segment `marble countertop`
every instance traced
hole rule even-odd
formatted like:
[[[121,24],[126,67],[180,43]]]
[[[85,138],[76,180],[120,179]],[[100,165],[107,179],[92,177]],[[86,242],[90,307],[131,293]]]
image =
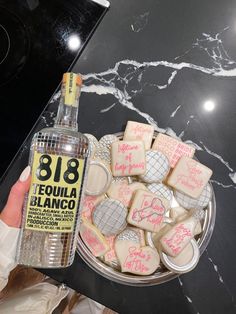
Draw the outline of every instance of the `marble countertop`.
[[[80,103],[79,128],[81,132],[94,134],[98,138],[105,134],[122,131],[128,120],[152,124],[157,131],[178,137],[195,145],[200,161],[211,168],[214,173],[211,180],[216,196],[217,213],[215,227],[210,243],[200,259],[198,266],[192,271],[162,285],[144,288],[129,287],[114,283],[95,273],[77,255],[72,266],[68,269],[44,271],[49,275],[120,313],[180,313],[207,314],[236,313],[236,259],[235,246],[236,236],[235,227],[236,213],[235,209],[236,197],[236,153],[235,142],[236,128],[235,124],[236,114],[235,104],[236,98],[236,5],[234,1],[153,0],[118,0],[111,0],[111,7],[81,55],[73,70],[83,74],[84,82]],[[1,182],[2,195],[1,206],[4,202],[10,187],[27,162],[29,145],[32,134],[40,128],[52,125],[57,107],[58,94],[55,94],[19,151],[17,157]]]

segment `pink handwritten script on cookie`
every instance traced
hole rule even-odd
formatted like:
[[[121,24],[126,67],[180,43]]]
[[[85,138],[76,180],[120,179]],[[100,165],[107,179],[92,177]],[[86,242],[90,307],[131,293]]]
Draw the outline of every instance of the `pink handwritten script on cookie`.
[[[110,186],[107,192],[108,196],[111,198],[117,199],[118,200],[122,202],[126,207],[130,207],[132,202],[132,198],[134,193],[137,189],[146,189],[145,185],[139,182],[136,182],[129,184],[125,181],[114,181]]]
[[[191,190],[195,190],[196,188],[200,188],[202,187],[204,183],[202,179],[201,178],[202,170],[196,167],[196,163],[192,160],[186,162],[187,169],[187,173],[185,174],[179,174],[177,177],[176,183],[178,184],[179,183],[183,185]]]
[[[118,258],[120,262],[122,272],[127,272],[135,274],[144,275],[152,274],[158,267],[160,262],[159,255],[156,250],[148,246],[141,247],[137,244],[132,243],[132,241],[118,241],[115,246],[116,251]]]
[[[82,209],[81,214],[82,218],[86,218],[89,222],[92,222],[92,213],[95,207],[98,203],[104,199],[104,196],[95,196],[85,195],[83,199],[82,205]]]
[[[179,161],[171,174],[168,180],[168,184],[177,190],[182,192],[194,198],[199,197],[211,176],[212,174],[212,170],[200,163],[188,157],[182,157]]]
[[[109,237],[105,237],[106,240],[108,244],[110,249],[109,250],[104,256],[105,260],[105,261],[110,262],[115,262],[113,261],[117,262],[118,261],[114,247],[115,236],[111,236]]]
[[[182,142],[167,135],[159,133],[155,140],[153,144],[152,149],[157,150],[161,152],[169,159],[170,165],[173,169],[174,168],[179,159],[183,156],[192,157],[193,157],[194,153],[195,153],[195,149],[189,145],[186,144]]]
[[[164,251],[169,255],[172,256],[176,256],[180,253],[193,237],[193,234],[191,230],[183,223],[179,223],[171,229],[161,238],[160,242]]]
[[[143,142],[139,141],[120,141],[112,143],[111,149],[112,163],[112,172],[114,176],[125,176],[136,175],[145,173],[146,168],[145,159],[145,151]]]
[[[135,247],[130,247],[129,250],[128,254],[125,260],[123,265],[123,269],[127,269],[126,270],[131,272],[146,273],[149,271],[149,266],[147,262],[151,259],[151,254],[150,256],[149,252],[145,252],[142,248],[137,248],[134,246]]]
[[[81,224],[80,229],[80,234],[82,239],[93,255],[97,257],[98,256],[104,255],[109,249],[109,247],[105,240],[105,239],[101,233],[94,226],[88,222],[83,221]]]
[[[166,212],[168,204],[168,201],[150,192],[147,192],[142,190],[138,190],[135,195],[128,217],[128,221],[129,223],[138,227],[149,231],[156,232],[161,228],[164,220],[164,216]]]
[[[145,149],[149,149],[151,146],[151,144],[154,132],[154,127],[150,125],[142,123],[132,121],[128,121],[126,127],[124,134],[124,140],[130,141],[135,140],[140,140],[144,142],[145,148]]]

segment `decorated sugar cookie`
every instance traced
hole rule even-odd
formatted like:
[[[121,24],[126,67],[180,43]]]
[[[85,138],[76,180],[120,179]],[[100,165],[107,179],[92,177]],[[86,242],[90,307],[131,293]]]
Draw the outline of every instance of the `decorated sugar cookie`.
[[[126,220],[127,214],[127,209],[120,201],[108,198],[98,204],[94,209],[92,219],[94,224],[104,235],[109,236],[115,235],[124,230],[127,224]]]
[[[156,138],[153,144],[152,149],[155,150],[162,152],[169,159],[170,165],[173,169],[174,168],[179,159],[183,156],[189,157],[192,158],[195,152],[195,149],[189,145],[186,144],[177,139],[161,133],[159,133]]]
[[[100,147],[100,145],[96,151],[95,151],[94,155],[94,159],[99,160],[106,163],[110,165],[111,161],[111,153],[109,149],[104,147]]]
[[[168,173],[170,168],[168,159],[163,153],[151,150],[147,150],[149,151],[146,151],[146,172],[143,174],[139,176],[141,180],[147,183],[160,182],[164,180]]]
[[[198,209],[205,208],[209,203],[212,197],[212,190],[209,184],[207,184],[204,188],[202,192],[198,198],[193,198],[183,193],[176,190],[174,193],[176,200],[179,204],[180,205],[187,209],[194,209],[192,208]]]
[[[189,211],[185,209],[182,207],[174,207],[170,209],[170,218],[171,218],[176,222],[178,222],[184,220],[190,215]],[[194,236],[199,234],[203,231],[202,230],[201,222],[199,221],[196,226],[194,230]]]
[[[164,252],[160,251],[160,257],[162,262],[166,267],[168,269],[176,273],[185,273],[190,271],[195,268],[198,262],[200,257],[200,253],[198,245],[196,241],[197,240],[192,239],[190,242],[183,250],[178,256],[174,257],[169,256],[164,253]]]
[[[158,196],[150,192],[142,190],[138,190],[136,193],[129,212],[127,220],[132,225],[139,227],[139,228],[153,232],[158,232],[161,228],[163,224],[166,211],[169,206],[169,202],[165,199]]]
[[[156,271],[159,266],[160,260],[158,253],[155,249],[148,246],[140,247],[139,237],[135,231],[128,229],[122,232],[121,234],[116,237],[115,242],[115,250],[118,258],[120,262],[122,272],[127,272],[140,275],[147,275],[151,274]]]
[[[212,174],[212,170],[200,163],[188,157],[181,157],[170,175],[168,179],[168,184],[177,190],[184,193],[193,198],[198,198],[207,184]]]
[[[111,265],[115,265],[118,266],[119,264],[119,262],[116,254],[114,245],[115,241],[115,236],[108,236],[110,237],[105,237],[106,241],[107,242],[109,246],[109,250],[105,253],[104,258],[105,262]]]
[[[187,245],[194,236],[194,231],[197,224],[204,214],[204,211],[200,210],[198,210],[194,212],[192,216],[184,220],[179,222],[175,225],[165,234],[161,237],[160,242],[163,253],[164,252],[168,255],[174,257],[178,255]]]
[[[85,195],[83,199],[82,204],[81,216],[82,218],[86,218],[89,222],[92,222],[92,213],[96,205],[104,199],[106,197],[103,195],[97,196]]]
[[[146,161],[145,150],[143,142],[139,141],[120,141],[118,142],[113,142],[111,146],[112,165],[112,172],[113,176],[130,176],[144,174],[146,170]]]
[[[145,185],[139,182],[136,182],[129,184],[127,182],[123,181],[116,181],[112,182],[107,192],[107,195],[111,198],[116,199],[122,202],[125,206],[129,208],[131,205],[131,201],[135,191],[139,189],[143,189],[144,190],[146,189]]]
[[[146,149],[150,149],[154,132],[154,127],[150,125],[142,123],[132,121],[128,121],[125,129],[124,136],[124,140],[130,141],[135,140],[140,140],[144,142],[145,148]]]
[[[101,161],[95,160],[91,160],[89,164],[88,172],[87,177],[87,181],[85,191],[87,195],[100,195],[106,192],[110,185],[112,180],[112,175],[110,169],[110,167],[103,162]]]
[[[83,241],[94,256],[98,257],[103,255],[109,250],[109,246],[106,241],[104,237],[98,229],[90,223],[84,219],[81,224],[80,227],[80,234]]]
[[[162,197],[166,199],[170,202],[172,201],[173,195],[172,191],[165,185],[161,183],[151,183],[146,186],[148,190],[157,195]]]
[[[99,145],[99,143],[95,136],[91,134],[86,134],[88,133],[84,134],[88,139],[90,147],[90,151],[91,153],[90,157],[93,158],[94,155],[96,150],[98,149]]]
[[[137,233],[138,233],[139,236],[140,246],[145,246],[146,244],[145,238],[145,234],[144,230],[136,227],[130,226],[126,229],[129,229],[135,231]]]
[[[118,137],[113,134],[108,134],[101,137],[101,139],[99,141],[99,147],[101,148],[110,150],[111,148],[111,144],[114,142],[119,141]]]

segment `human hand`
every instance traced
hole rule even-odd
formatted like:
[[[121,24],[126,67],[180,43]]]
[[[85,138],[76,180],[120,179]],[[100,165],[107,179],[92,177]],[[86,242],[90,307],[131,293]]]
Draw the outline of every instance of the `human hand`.
[[[19,228],[21,224],[22,214],[22,209],[24,201],[25,195],[28,191],[30,186],[31,177],[30,173],[31,169],[28,165],[23,171],[20,176],[16,183],[13,185],[10,191],[7,202],[5,206],[0,215],[0,219],[9,226]]]

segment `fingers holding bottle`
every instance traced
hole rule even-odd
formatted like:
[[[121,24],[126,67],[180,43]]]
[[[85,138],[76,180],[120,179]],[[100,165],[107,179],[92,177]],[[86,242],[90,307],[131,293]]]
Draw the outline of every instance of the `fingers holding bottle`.
[[[31,170],[30,166],[27,166],[23,171],[20,176],[18,180],[16,182],[12,187],[9,194],[7,202],[3,210],[0,215],[0,219],[5,222],[8,226],[15,227],[20,227],[21,223],[22,215],[22,209],[24,201],[25,195],[29,190],[31,178]]]

